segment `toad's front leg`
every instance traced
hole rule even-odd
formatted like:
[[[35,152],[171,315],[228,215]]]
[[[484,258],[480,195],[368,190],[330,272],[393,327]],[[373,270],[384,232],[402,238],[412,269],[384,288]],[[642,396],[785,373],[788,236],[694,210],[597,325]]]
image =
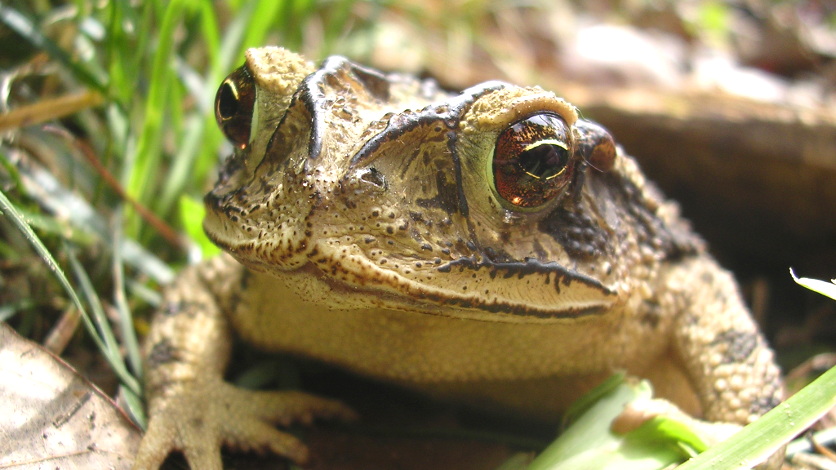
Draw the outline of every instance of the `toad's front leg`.
[[[704,419],[716,423],[732,423],[745,426],[782,402],[783,394],[780,373],[771,351],[741,298],[736,284],[730,274],[721,268],[711,259],[701,257],[674,270],[667,283],[673,295],[681,303],[674,309],[680,313],[676,322],[674,338],[675,349],[700,400]],[[771,457],[761,468],[779,468],[783,457],[783,450]]]
[[[285,426],[295,422],[309,423],[315,418],[353,418],[353,412],[341,403],[296,392],[263,392],[244,390],[223,381],[223,374],[230,356],[231,330],[215,291],[230,287],[220,285],[218,270],[241,269],[227,258],[213,261],[185,270],[172,287],[167,290],[163,307],[156,313],[145,347],[145,369],[144,384],[148,407],[149,423],[134,464],[134,469],[157,469],[171,451],[182,451],[192,469],[222,469],[220,446],[241,450],[268,451],[303,463],[308,457],[307,447],[294,436],[273,428],[274,423]]]

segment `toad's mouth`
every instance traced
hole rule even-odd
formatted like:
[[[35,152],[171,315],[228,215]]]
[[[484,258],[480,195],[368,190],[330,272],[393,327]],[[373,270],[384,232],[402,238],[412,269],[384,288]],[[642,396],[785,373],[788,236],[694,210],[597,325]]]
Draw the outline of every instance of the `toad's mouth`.
[[[475,264],[469,261],[454,262],[434,267],[422,276],[410,277],[392,270],[384,270],[368,262],[350,263],[326,263],[320,258],[310,261],[298,269],[280,275],[303,276],[309,281],[322,283],[349,308],[353,306],[373,307],[484,321],[520,322],[543,321],[560,321],[564,319],[600,315],[613,308],[618,299],[617,291],[581,274],[571,272],[553,263],[539,263],[531,260],[523,264],[505,263],[491,266]],[[547,277],[560,286],[546,291],[561,291],[548,301],[536,296],[539,290],[529,289],[530,295],[514,295],[515,288],[497,289],[490,282],[521,282],[529,276],[534,278],[532,284],[542,286]],[[486,289],[476,292],[457,289],[456,277],[472,278],[474,273],[484,276]],[[333,300],[321,299],[330,304]]]

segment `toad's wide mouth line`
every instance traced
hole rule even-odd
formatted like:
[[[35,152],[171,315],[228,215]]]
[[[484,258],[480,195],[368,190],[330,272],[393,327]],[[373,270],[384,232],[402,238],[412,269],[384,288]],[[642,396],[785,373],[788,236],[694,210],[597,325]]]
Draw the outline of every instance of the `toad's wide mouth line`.
[[[303,267],[287,272],[301,276],[309,276],[317,282],[325,283],[331,291],[347,296],[359,296],[365,304],[385,309],[408,311],[408,312],[476,321],[517,323],[538,322],[559,322],[582,317],[590,317],[604,314],[611,309],[614,302],[594,302],[561,309],[549,309],[500,299],[489,301],[479,300],[477,296],[464,296],[454,291],[444,290],[397,276],[399,282],[368,278],[361,284],[337,278],[312,262],[308,262]],[[318,299],[311,299],[312,303],[318,303]]]
[[[603,295],[610,296],[616,295],[616,292],[596,279],[568,269],[554,261],[543,262],[533,258],[526,258],[521,261],[510,261],[504,262],[492,261],[485,257],[478,259],[471,257],[461,257],[441,265],[437,268],[439,272],[447,273],[456,269],[474,271],[484,269],[488,270],[491,278],[500,276],[505,279],[517,277],[522,278],[528,275],[537,274],[542,275],[555,276],[554,282],[557,290],[560,291],[560,284],[568,286],[573,282],[579,282],[593,289],[600,291]]]

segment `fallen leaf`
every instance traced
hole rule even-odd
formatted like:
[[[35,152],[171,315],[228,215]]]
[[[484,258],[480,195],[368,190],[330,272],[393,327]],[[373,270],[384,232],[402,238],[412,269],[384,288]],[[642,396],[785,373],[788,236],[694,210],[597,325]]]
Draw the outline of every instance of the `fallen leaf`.
[[[131,467],[141,435],[139,430],[111,399],[64,362],[37,344],[23,338],[5,323],[0,323],[0,468],[29,469],[55,469],[92,468],[127,469]]]

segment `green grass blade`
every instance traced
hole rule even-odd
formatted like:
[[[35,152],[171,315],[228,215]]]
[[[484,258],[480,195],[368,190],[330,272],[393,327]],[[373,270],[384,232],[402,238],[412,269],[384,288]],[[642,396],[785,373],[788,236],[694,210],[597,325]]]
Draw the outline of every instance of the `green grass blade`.
[[[816,279],[804,277],[800,278],[796,276],[792,268],[791,267],[790,273],[794,281],[800,285],[820,294],[828,297],[836,301],[836,283],[832,282],[828,282]]]
[[[122,240],[121,224],[117,223],[114,227],[114,232],[112,236],[113,244],[113,269],[114,291],[114,305],[119,316],[119,324],[121,328],[121,335],[127,359],[132,369],[138,376],[142,376],[142,358],[136,332],[133,327],[133,317],[127,299],[128,298],[125,286],[123,251],[122,244],[117,241]]]
[[[137,380],[127,370],[119,357],[114,358],[108,353],[109,349],[100,335],[77,293],[52,255],[7,197],[4,192],[0,190],[0,211],[10,219],[16,227],[20,230],[49,268],[56,276],[75,306],[81,311],[82,320],[91,337],[98,347],[104,354],[113,369],[124,385],[138,393],[140,388]]]
[[[148,79],[150,86],[145,105],[142,129],[137,145],[136,152],[132,159],[134,164],[130,170],[127,187],[128,193],[145,206],[156,208],[156,196],[158,189],[156,181],[162,155],[162,139],[166,126],[167,110],[171,107],[170,94],[172,87],[179,86],[172,62],[175,51],[175,37],[188,4],[187,0],[173,0],[165,10],[159,32],[150,75]],[[128,236],[134,237],[139,231],[139,219],[135,216],[130,218]]]
[[[121,328],[121,336],[125,350],[128,363],[138,377],[142,377],[142,357],[135,329],[133,327],[133,316],[128,304],[125,283],[124,264],[122,254],[122,244],[117,241],[122,239],[121,224],[117,222],[114,226],[113,240],[114,304],[119,316],[119,324]],[[129,412],[136,422],[145,430],[147,419],[139,391],[122,385],[120,391]]]
[[[106,348],[105,354],[112,358],[117,358],[121,363],[121,357],[119,351],[119,344],[112,330],[108,321],[107,316],[89,277],[81,264],[78,260],[74,248],[65,242],[64,250],[67,254],[70,265],[74,275],[80,285],[81,291],[90,307],[92,314],[92,318],[98,332]]]

